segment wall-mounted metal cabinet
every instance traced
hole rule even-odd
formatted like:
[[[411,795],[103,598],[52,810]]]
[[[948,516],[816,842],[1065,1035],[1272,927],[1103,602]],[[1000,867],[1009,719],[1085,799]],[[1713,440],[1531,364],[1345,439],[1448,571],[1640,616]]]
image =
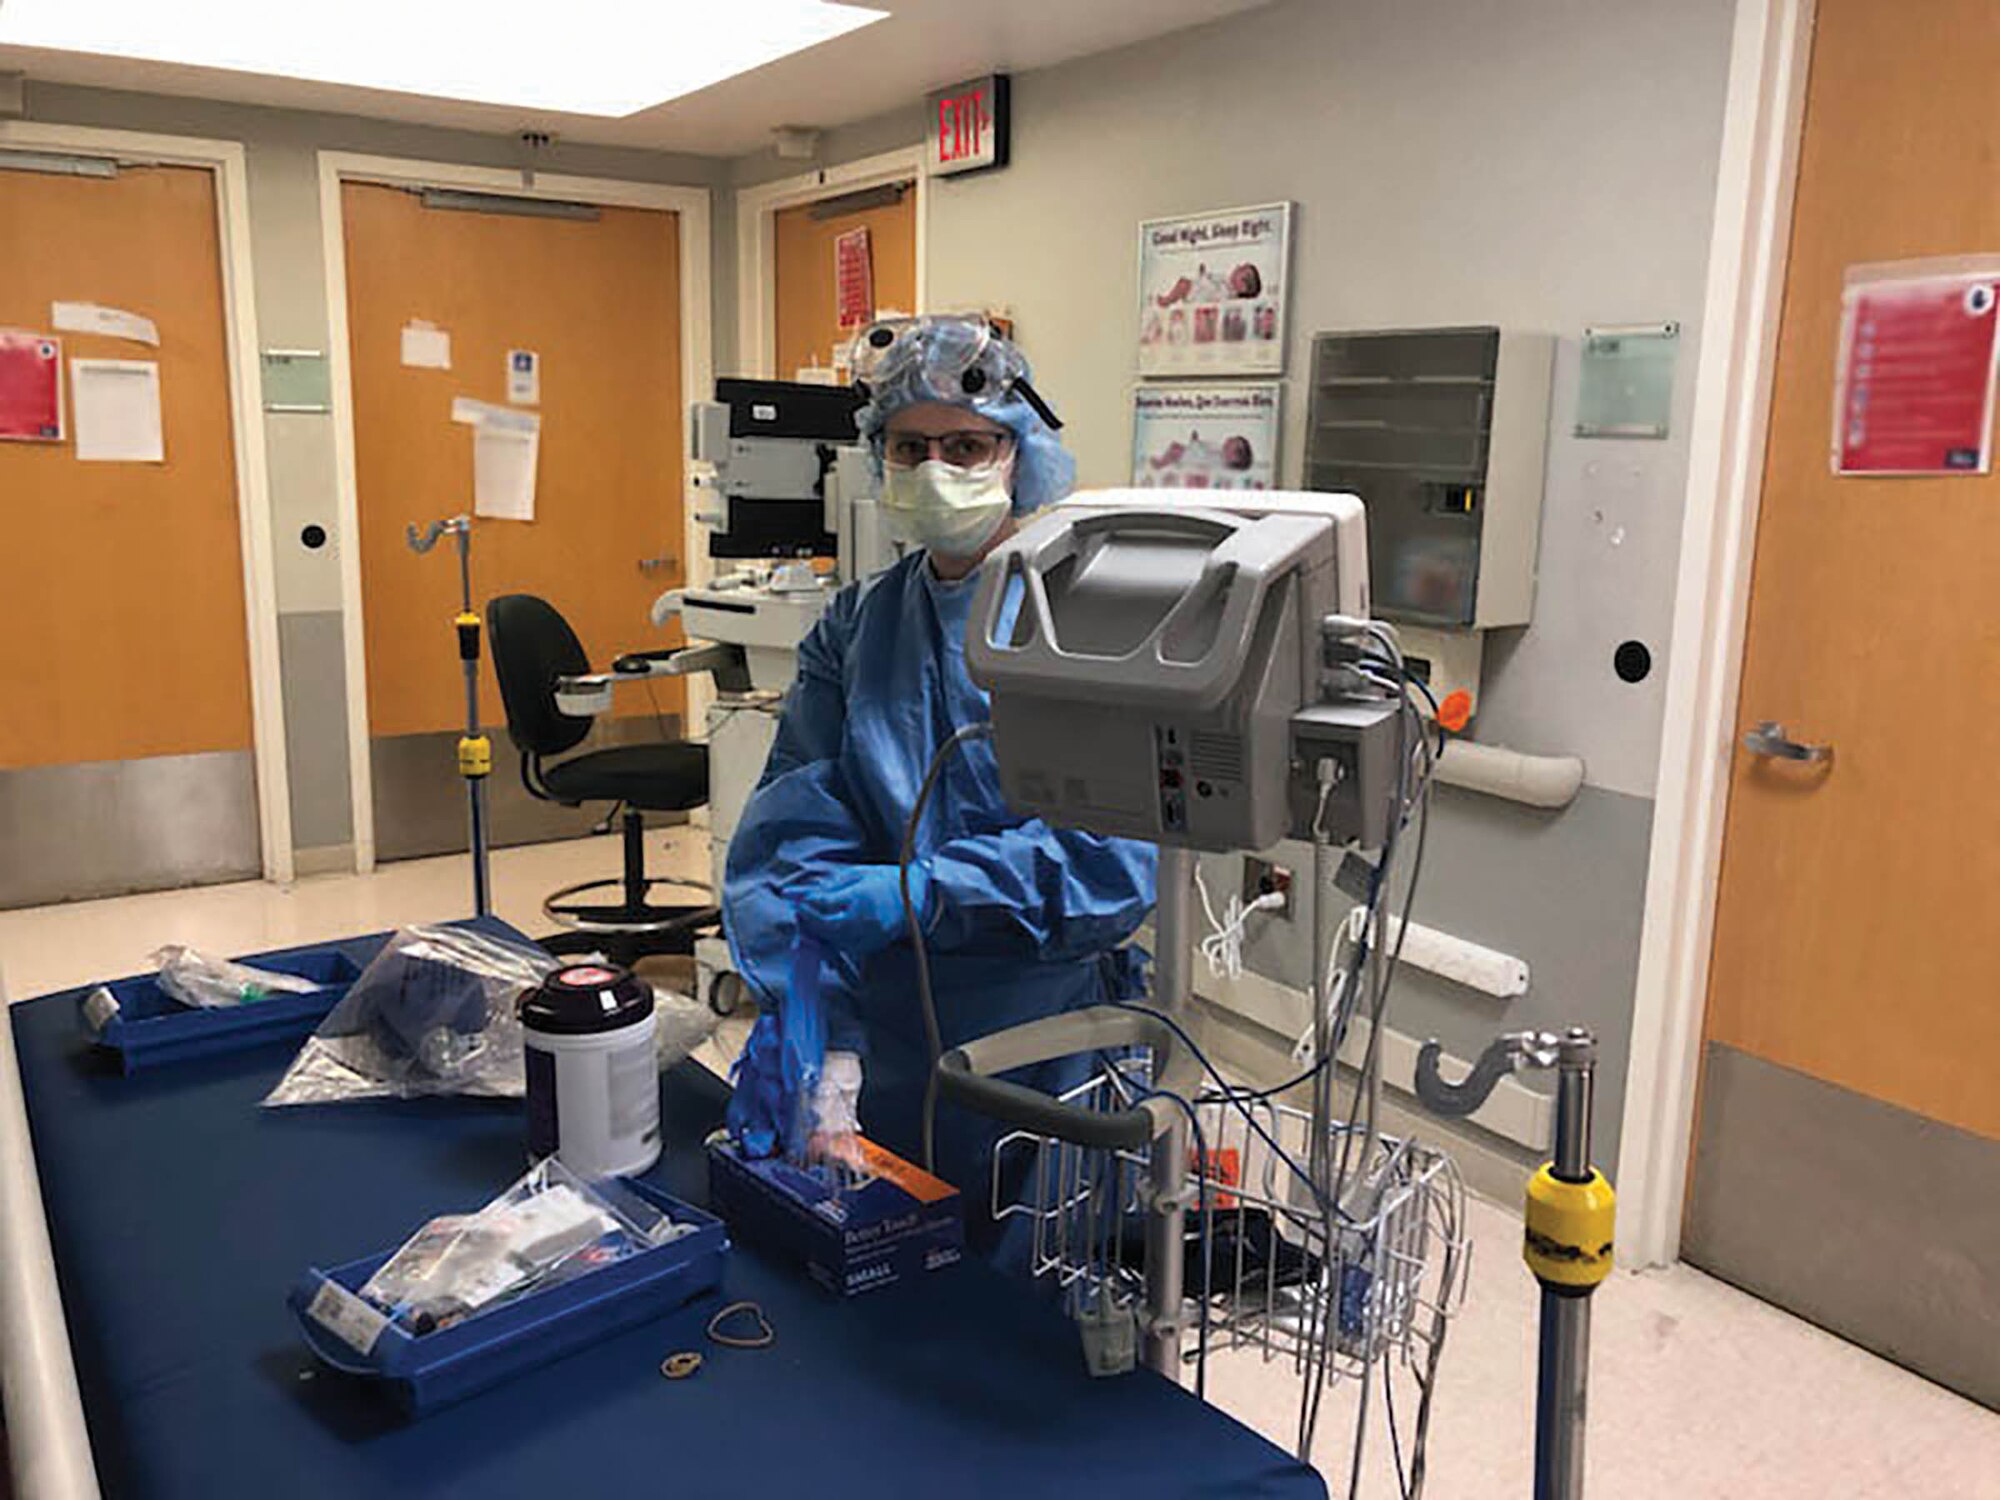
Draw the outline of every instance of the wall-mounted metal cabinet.
[[[1314,490],[1354,492],[1367,505],[1373,609],[1383,617],[1448,630],[1526,625],[1533,604],[1554,338],[1475,327],[1319,334],[1314,341],[1305,481]]]

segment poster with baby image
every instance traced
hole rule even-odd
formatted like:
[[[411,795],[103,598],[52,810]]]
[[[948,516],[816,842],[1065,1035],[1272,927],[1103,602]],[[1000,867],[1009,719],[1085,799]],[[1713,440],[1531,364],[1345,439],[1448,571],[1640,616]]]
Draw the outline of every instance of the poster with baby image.
[[[1276,467],[1280,388],[1276,383],[1202,386],[1140,386],[1134,390],[1133,479],[1134,486],[1228,490],[1265,490],[1273,487]]]
[[[1140,227],[1138,369],[1140,376],[1282,374],[1285,354],[1285,301],[1292,204],[1282,203],[1143,222]]]

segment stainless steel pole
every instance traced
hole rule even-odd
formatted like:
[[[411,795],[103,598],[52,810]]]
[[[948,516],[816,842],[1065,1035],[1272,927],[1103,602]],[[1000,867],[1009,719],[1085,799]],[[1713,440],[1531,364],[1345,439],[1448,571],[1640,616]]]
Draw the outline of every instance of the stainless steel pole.
[[[1184,1224],[1188,1185],[1189,1131],[1187,1117],[1175,1110],[1152,1145],[1149,1168],[1152,1208],[1146,1231],[1146,1311],[1145,1358],[1150,1367],[1171,1379],[1178,1379],[1184,1281]],[[1192,991],[1194,871],[1196,856],[1191,850],[1161,847],[1157,876],[1155,1006],[1185,1025]]]
[[[1315,1105],[1323,1102],[1330,1113],[1332,1086],[1337,1074],[1337,1063],[1329,1057],[1335,1046],[1332,999],[1327,979],[1339,924],[1345,918],[1333,898],[1333,885],[1342,857],[1341,851],[1322,835],[1315,838],[1313,872],[1311,885],[1312,917],[1311,971],[1307,989],[1313,1009],[1314,1048],[1311,1060],[1321,1070],[1314,1082]],[[1331,1144],[1327,1130],[1315,1127],[1309,1143],[1308,1169],[1313,1183],[1323,1192],[1331,1190],[1330,1152]]]
[[[466,727],[464,745],[483,747],[486,764],[490,766],[490,753],[480,727],[479,696],[479,621],[473,607],[469,552],[472,532],[468,521],[455,534],[461,579],[462,608],[458,623],[466,700]],[[461,748],[461,772],[467,781],[472,865],[476,916],[485,917],[491,915],[490,858],[484,771],[468,774],[465,749]]]
[[[1535,1500],[1580,1500],[1583,1494],[1591,1295],[1596,1286],[1564,1286],[1542,1281],[1538,1366]],[[1594,1085],[1595,1039],[1587,1030],[1572,1027],[1558,1043],[1557,1107],[1552,1172],[1561,1183],[1582,1184],[1593,1178],[1590,1156]]]
[[[1541,1292],[1536,1440],[1534,1493],[1537,1500],[1579,1500],[1583,1493],[1590,1316],[1590,1296],[1544,1285]]]

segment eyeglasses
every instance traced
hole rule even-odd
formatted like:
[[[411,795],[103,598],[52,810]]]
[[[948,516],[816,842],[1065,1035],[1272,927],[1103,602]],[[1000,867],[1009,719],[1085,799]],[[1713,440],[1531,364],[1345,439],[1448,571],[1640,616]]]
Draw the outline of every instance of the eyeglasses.
[[[891,468],[914,469],[934,455],[950,466],[963,469],[982,468],[997,462],[1008,452],[1012,441],[1010,434],[983,430],[961,430],[937,436],[890,432],[884,440],[884,461]]]

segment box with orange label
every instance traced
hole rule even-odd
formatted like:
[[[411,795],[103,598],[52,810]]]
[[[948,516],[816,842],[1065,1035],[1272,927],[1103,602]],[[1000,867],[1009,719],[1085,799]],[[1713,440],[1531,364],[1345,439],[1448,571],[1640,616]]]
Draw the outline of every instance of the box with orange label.
[[[963,1213],[959,1190],[864,1138],[858,1140],[865,1172],[838,1190],[821,1170],[803,1168],[780,1157],[757,1160],[744,1158],[733,1144],[721,1139],[709,1146],[711,1205],[741,1238],[802,1260],[813,1278],[839,1295],[855,1295],[958,1263],[963,1249]]]

